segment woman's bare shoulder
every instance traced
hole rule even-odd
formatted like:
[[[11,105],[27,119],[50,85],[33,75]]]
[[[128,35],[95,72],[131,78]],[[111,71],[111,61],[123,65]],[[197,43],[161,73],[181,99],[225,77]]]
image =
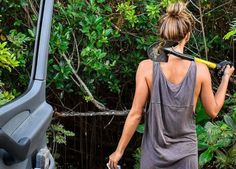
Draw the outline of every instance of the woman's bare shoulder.
[[[209,70],[206,64],[196,62],[197,70],[198,73],[203,74],[209,72]]]
[[[153,63],[153,61],[149,59],[145,59],[147,60],[144,60],[140,62],[138,67],[137,72],[140,76],[142,76],[146,77],[152,73]]]
[[[209,80],[210,74],[209,69],[206,64],[200,63],[196,63],[197,69],[197,78],[201,81]]]
[[[144,69],[151,68],[153,64],[153,61],[150,59],[146,59],[144,60],[139,63],[139,67]]]

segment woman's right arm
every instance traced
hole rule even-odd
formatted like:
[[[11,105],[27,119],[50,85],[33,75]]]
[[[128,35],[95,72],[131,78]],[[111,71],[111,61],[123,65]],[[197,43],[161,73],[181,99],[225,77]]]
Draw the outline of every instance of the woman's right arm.
[[[225,97],[227,90],[228,85],[230,77],[234,71],[234,67],[230,67],[228,64],[226,67],[220,84],[215,95],[213,94],[211,78],[209,71],[209,70],[205,65],[201,65],[201,77],[202,81],[201,86],[201,92],[200,94],[201,100],[207,114],[212,118],[218,117],[217,116],[224,103]]]
[[[124,152],[125,148],[126,148],[138,125],[141,119],[144,107],[145,104],[149,94],[148,87],[145,77],[145,72],[146,72],[148,68],[146,62],[148,61],[142,61],[139,65],[136,75],[136,84],[135,95],[133,100],[132,107],[126,119],[121,138],[115,151],[109,156],[109,160],[108,164],[111,169],[115,169],[117,168],[117,164]]]

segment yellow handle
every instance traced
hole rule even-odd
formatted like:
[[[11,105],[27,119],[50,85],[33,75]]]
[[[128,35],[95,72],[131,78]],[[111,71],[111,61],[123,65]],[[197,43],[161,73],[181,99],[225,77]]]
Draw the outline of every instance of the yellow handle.
[[[197,62],[201,63],[206,64],[209,68],[214,69],[217,67],[217,64],[212,62],[208,61],[198,58],[195,57],[194,60]]]

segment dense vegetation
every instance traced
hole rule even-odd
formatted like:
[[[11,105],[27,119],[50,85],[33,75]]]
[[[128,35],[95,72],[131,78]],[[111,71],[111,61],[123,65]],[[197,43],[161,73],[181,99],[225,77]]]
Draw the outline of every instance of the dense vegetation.
[[[61,168],[104,168],[108,155],[114,150],[120,135],[127,111],[130,107],[134,92],[134,81],[136,68],[140,61],[147,58],[146,53],[148,46],[157,41],[159,37],[157,32],[159,19],[166,7],[172,0],[121,1],[91,0],[55,0],[48,69],[47,94],[49,103],[54,107],[55,113],[53,124],[48,132],[49,144],[55,158]],[[26,89],[29,81],[39,3],[39,0],[24,0],[18,1],[0,0],[0,27],[0,74],[1,78],[0,85],[0,105],[13,99]],[[196,27],[186,51],[187,53],[216,62],[226,59],[234,62],[234,51],[236,28],[236,3],[232,0],[203,0],[193,1],[189,0],[189,8],[194,14],[196,21]],[[206,169],[219,168],[235,168],[236,148],[236,103],[235,84],[230,84],[225,104],[218,118],[213,121],[206,116],[200,103],[197,109],[197,129],[199,144],[199,163],[201,167]],[[140,144],[141,134],[137,133],[131,142],[122,161],[123,168],[132,168],[135,159],[139,159],[139,149],[135,150]],[[219,85],[219,79],[212,75],[214,90]],[[139,132],[143,130],[140,125]],[[98,111],[101,116],[96,116]]]

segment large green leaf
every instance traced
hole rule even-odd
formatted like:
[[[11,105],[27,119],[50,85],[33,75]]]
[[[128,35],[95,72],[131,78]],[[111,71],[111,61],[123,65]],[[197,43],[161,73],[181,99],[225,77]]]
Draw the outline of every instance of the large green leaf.
[[[199,99],[197,103],[196,112],[196,123],[199,124],[203,123],[210,119],[208,115],[206,113],[200,99]]]
[[[208,149],[208,150],[205,151],[200,155],[199,160],[199,164],[201,168],[203,166],[210,161],[213,157],[213,152],[212,151]]]
[[[236,124],[232,118],[228,115],[226,115],[228,114],[224,115],[224,120],[228,126],[229,126],[234,130],[236,130]]]
[[[144,133],[145,125],[143,124],[139,124],[136,130],[138,133]]]

